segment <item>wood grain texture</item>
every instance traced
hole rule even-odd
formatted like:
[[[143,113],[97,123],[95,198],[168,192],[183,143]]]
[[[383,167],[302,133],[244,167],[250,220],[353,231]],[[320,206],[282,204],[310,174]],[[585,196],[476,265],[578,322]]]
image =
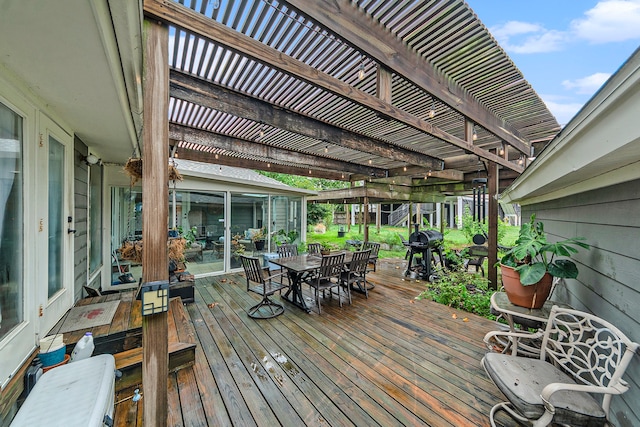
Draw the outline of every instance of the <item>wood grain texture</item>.
[[[143,239],[144,243],[143,260],[143,283],[168,280],[168,258],[166,246],[167,236],[168,196],[167,192],[168,172],[168,39],[168,30],[166,26],[144,20],[144,70],[143,87],[144,93],[143,136],[143,158],[144,162],[142,184],[143,192]],[[145,424],[162,427],[167,425],[167,377],[168,373],[167,312],[142,317],[143,343],[143,364],[142,369],[145,392],[144,414]]]

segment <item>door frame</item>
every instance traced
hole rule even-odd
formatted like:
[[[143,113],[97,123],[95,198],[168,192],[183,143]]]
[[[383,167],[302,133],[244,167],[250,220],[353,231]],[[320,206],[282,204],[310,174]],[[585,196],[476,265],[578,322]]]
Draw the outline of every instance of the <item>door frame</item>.
[[[73,228],[73,222],[68,223],[66,218],[73,218],[74,212],[72,201],[73,188],[74,152],[73,137],[44,113],[39,114],[39,130],[36,159],[36,192],[39,196],[36,200],[37,222],[36,242],[34,253],[36,258],[40,260],[37,272],[39,285],[36,291],[38,305],[37,309],[40,319],[38,331],[41,337],[47,334],[73,305],[74,293],[73,256],[73,246],[74,234],[66,231]],[[49,142],[50,136],[63,146],[64,150],[63,159],[63,170],[64,188],[61,192],[62,196],[61,234],[62,248],[61,272],[62,287],[49,299],[48,294],[48,264],[49,260],[48,245],[48,231],[50,224],[48,212],[49,156]]]

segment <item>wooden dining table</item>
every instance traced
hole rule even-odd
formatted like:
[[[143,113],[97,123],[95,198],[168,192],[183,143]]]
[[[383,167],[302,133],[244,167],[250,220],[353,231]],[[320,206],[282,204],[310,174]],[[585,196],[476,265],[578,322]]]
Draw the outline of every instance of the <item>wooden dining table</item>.
[[[311,311],[305,302],[301,287],[303,277],[307,274],[312,273],[320,267],[322,256],[319,254],[303,254],[296,256],[270,259],[269,262],[279,266],[287,271],[288,276],[290,280],[290,286],[288,291],[281,297],[307,312]],[[332,251],[331,254],[345,253],[344,263],[347,267],[352,259],[354,252],[344,251]]]

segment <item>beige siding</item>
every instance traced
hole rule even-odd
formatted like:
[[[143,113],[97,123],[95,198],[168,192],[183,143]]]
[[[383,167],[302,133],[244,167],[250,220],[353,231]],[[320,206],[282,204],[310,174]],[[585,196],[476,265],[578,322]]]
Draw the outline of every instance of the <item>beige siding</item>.
[[[584,251],[575,256],[579,269],[579,279],[570,281],[557,289],[554,298],[568,303],[576,308],[592,312],[616,325],[636,342],[640,341],[640,179],[602,189],[579,194],[540,204],[523,206],[523,222],[533,213],[544,222],[546,230],[553,240],[583,235],[592,246],[591,251]],[[640,426],[640,357],[636,355],[626,377],[632,388],[622,397],[613,399],[611,414],[617,426]]]

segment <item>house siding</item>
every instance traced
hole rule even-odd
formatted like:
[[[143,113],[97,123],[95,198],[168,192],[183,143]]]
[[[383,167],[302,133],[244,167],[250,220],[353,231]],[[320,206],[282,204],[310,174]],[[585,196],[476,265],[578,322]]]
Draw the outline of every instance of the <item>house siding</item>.
[[[88,149],[84,143],[76,137],[74,140],[74,198],[73,226],[76,230],[73,242],[74,247],[73,251],[74,263],[73,261],[74,295],[74,301],[83,298],[83,286],[87,284],[88,258],[87,232],[88,220],[88,166],[81,159],[88,155]]]
[[[543,222],[550,239],[554,241],[582,235],[591,246],[591,250],[578,253],[574,258],[579,269],[579,277],[575,280],[569,280],[557,288],[553,296],[554,300],[565,302],[578,309],[588,311],[613,323],[635,342],[640,342],[640,255],[640,179],[543,203],[523,206],[522,220],[526,221],[533,212]],[[614,424],[623,427],[640,426],[640,357],[636,356],[632,361],[625,377],[632,388],[621,397],[613,397],[610,414]]]

